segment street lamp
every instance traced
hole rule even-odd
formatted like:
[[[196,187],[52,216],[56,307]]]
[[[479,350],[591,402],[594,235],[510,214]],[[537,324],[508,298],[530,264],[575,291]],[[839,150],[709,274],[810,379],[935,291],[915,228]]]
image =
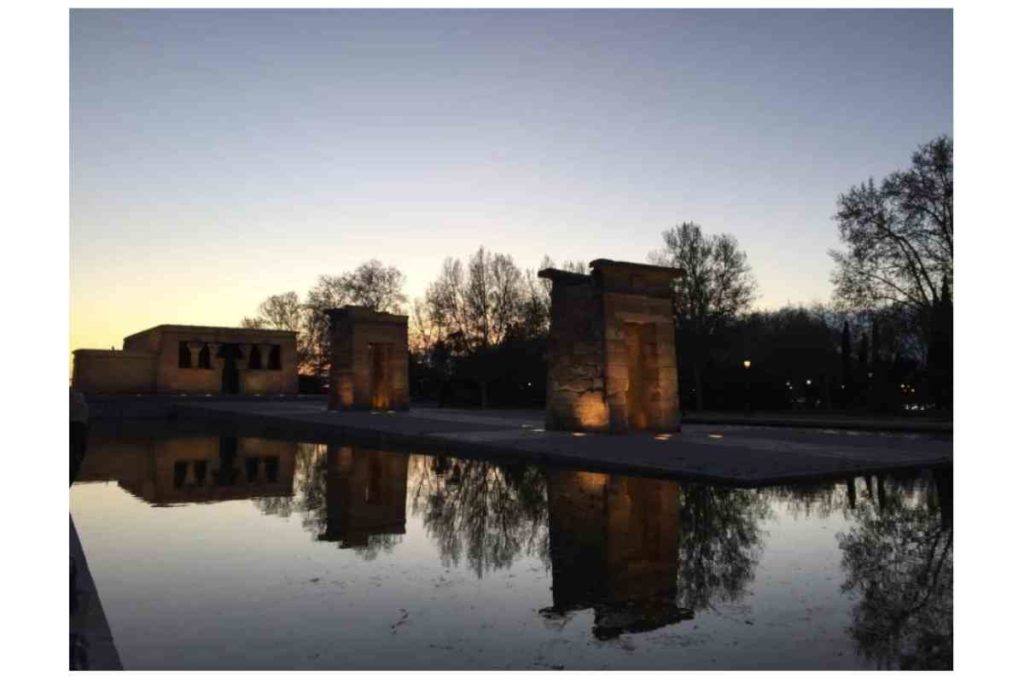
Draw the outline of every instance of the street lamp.
[[[745,390],[745,412],[748,416],[751,412],[750,391],[750,369],[752,364],[750,359],[744,359],[742,363],[744,368]]]

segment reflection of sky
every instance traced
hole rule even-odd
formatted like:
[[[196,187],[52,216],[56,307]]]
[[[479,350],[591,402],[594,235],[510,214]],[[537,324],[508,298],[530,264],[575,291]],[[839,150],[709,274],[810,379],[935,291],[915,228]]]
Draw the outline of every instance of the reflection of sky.
[[[666,227],[687,219],[737,236],[751,258],[765,306],[827,299],[835,197],[850,185],[905,165],[914,147],[952,129],[952,12],[942,11],[399,12],[73,12],[71,24],[71,347],[119,345],[123,335],[159,323],[235,324],[269,294],[290,289],[304,292],[319,273],[337,273],[375,256],[404,270],[409,295],[419,296],[447,256],[464,256],[482,243],[533,268],[545,253],[557,260],[608,257],[643,261]]]
[[[562,620],[546,620],[538,611],[552,604],[552,577],[541,556],[519,555],[509,567],[477,574],[465,557],[455,564],[446,561],[435,537],[411,504],[417,477],[429,467],[429,456],[410,456],[405,533],[391,550],[383,550],[372,560],[332,542],[317,542],[313,531],[302,526],[300,512],[288,517],[262,514],[252,500],[153,508],[112,483],[91,483],[72,486],[71,509],[121,657],[127,667],[178,668],[542,667],[550,666],[656,668],[826,668],[863,666],[847,633],[853,599],[839,591],[844,577],[836,534],[852,526],[840,505],[833,513],[795,512],[789,502],[772,502],[770,514],[758,524],[762,547],[752,580],[736,602],[716,602],[712,610],[698,610],[695,619],[601,643],[592,637],[593,610],[583,609]]]

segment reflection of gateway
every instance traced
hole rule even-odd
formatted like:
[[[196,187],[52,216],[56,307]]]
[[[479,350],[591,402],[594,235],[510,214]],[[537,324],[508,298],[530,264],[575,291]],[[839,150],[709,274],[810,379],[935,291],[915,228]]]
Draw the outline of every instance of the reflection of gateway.
[[[674,482],[582,472],[552,471],[548,479],[553,606],[542,611],[546,616],[559,616],[575,610],[593,608],[595,615],[594,635],[601,639],[614,637],[624,632],[640,632],[652,630],[692,617],[692,612],[676,606],[677,586],[679,517],[679,486]]]
[[[220,501],[275,496],[291,496],[296,450],[296,443],[253,438],[198,436],[163,439],[145,439],[112,441],[90,440],[89,448],[77,482],[116,480],[121,487],[140,498],[155,505]]]
[[[326,506],[327,510],[326,528],[318,540],[338,542],[342,548],[368,546],[371,536],[404,534],[406,517],[406,485],[408,466],[408,455],[398,453],[335,445],[327,448]]]

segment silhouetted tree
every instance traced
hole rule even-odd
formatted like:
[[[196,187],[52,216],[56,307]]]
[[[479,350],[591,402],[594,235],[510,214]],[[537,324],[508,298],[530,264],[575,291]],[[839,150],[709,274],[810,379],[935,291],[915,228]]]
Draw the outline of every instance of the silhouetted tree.
[[[306,369],[310,360],[308,353],[309,349],[304,342],[303,334],[306,310],[295,291],[289,291],[284,293],[270,296],[261,303],[257,310],[257,316],[253,318],[243,318],[240,327],[262,329],[272,329],[293,331],[297,333],[297,346],[298,364],[301,369]]]
[[[922,339],[927,341],[933,309],[939,305],[943,278],[952,289],[953,265],[953,144],[950,138],[941,136],[920,147],[913,155],[911,169],[893,172],[878,185],[871,179],[840,196],[836,217],[844,249],[829,252],[837,266],[833,274],[836,300],[852,310],[869,310],[893,306],[912,310]]]
[[[307,294],[305,327],[307,340],[316,375],[325,376],[329,362],[329,323],[322,311],[349,305],[363,306],[379,312],[401,313],[406,302],[406,297],[402,291],[404,276],[397,268],[385,265],[375,259],[362,264],[353,271],[337,276],[321,275]]]
[[[849,407],[849,397],[852,392],[853,379],[852,368],[850,327],[848,321],[844,321],[841,344],[842,370],[842,404],[844,408]]]
[[[749,308],[755,296],[756,284],[744,252],[740,250],[736,238],[725,234],[705,236],[700,226],[691,222],[686,222],[663,232],[664,246],[651,254],[648,259],[657,264],[681,269],[683,274],[674,284],[674,299],[680,367],[689,367],[693,375],[693,384],[696,394],[696,408],[701,411],[704,406],[702,372],[715,339],[729,323]]]
[[[295,291],[272,296],[261,303],[256,317],[242,319],[242,327],[266,327],[296,331],[300,372],[325,377],[329,361],[328,320],[323,314],[324,309],[353,305],[363,306],[382,312],[401,313],[407,299],[403,292],[404,275],[397,268],[385,265],[375,259],[362,264],[354,270],[337,276],[321,275],[301,303]]]
[[[931,320],[930,339],[927,356],[928,379],[931,396],[938,408],[944,409],[952,407],[953,389],[953,309],[948,279],[944,277],[939,301],[932,313]]]
[[[488,386],[510,369],[503,356],[511,342],[542,338],[547,326],[546,296],[538,279],[518,268],[509,255],[487,253],[482,247],[464,263],[458,259],[446,258],[439,277],[428,286],[424,300],[414,306],[415,335],[436,351],[439,360],[443,357],[447,371],[453,374],[460,373],[472,379],[478,387],[481,406],[489,407]]]

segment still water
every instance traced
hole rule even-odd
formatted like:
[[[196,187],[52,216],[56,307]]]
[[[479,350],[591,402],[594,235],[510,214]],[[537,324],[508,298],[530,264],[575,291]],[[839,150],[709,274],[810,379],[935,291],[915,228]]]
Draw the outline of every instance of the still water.
[[[944,470],[752,490],[363,448],[208,434],[146,434],[92,435],[81,475],[71,490],[71,510],[122,661],[127,669],[582,669],[952,668],[952,476]]]

